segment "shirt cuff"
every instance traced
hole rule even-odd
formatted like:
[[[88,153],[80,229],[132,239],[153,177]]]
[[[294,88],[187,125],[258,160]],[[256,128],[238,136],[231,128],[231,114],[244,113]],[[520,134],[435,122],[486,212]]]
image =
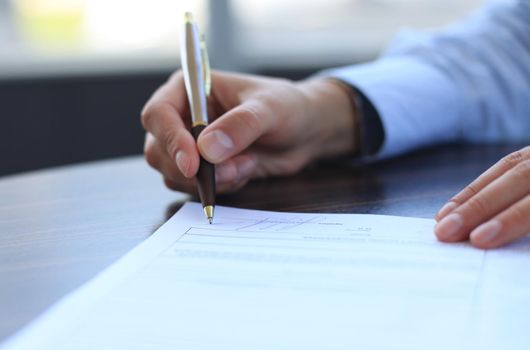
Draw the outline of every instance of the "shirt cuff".
[[[359,96],[366,99],[363,104],[363,110],[367,100],[379,119],[385,132],[382,143],[373,158],[380,159],[404,153],[413,149],[437,143],[448,142],[456,139],[460,136],[459,102],[453,85],[446,75],[439,69],[432,65],[427,64],[416,58],[405,56],[395,56],[380,59],[372,63],[337,68],[323,71],[318,74],[319,77],[327,77],[341,80],[360,92]],[[369,130],[366,135],[371,135]],[[366,122],[364,118],[360,122]]]

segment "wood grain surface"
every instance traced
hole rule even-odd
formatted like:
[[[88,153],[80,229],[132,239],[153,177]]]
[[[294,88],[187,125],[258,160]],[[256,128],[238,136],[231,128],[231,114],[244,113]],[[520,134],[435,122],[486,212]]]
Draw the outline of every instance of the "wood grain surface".
[[[94,276],[150,235],[191,197],[165,189],[159,175],[145,164],[140,156],[52,169],[0,178],[0,341],[33,319],[62,297]],[[349,161],[324,163],[310,167],[296,176],[255,181],[237,193],[218,197],[218,204],[246,208],[282,211],[346,213],[367,213],[425,217],[432,217],[446,200],[504,155],[522,147],[517,145],[499,145],[495,146],[446,146],[427,150],[368,166],[355,166]]]

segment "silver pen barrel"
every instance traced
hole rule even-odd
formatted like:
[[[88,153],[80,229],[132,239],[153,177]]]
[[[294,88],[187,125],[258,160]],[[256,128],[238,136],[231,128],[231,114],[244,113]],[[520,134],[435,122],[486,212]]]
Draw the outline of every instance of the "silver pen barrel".
[[[201,51],[201,39],[196,25],[190,12],[185,14],[183,36],[181,39],[181,59],[182,69],[184,73],[185,86],[190,106],[192,118],[192,125],[207,125],[208,121],[206,100],[205,81],[205,75],[203,61],[203,55]]]

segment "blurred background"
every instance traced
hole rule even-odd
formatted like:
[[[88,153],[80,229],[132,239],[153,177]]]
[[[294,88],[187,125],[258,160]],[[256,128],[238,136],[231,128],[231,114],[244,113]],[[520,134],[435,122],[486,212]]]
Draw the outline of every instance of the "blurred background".
[[[400,27],[435,29],[465,15],[482,4],[481,0],[155,0],[0,0],[0,176],[39,168],[141,153],[144,135],[139,120],[141,108],[150,95],[179,65],[179,31],[184,11],[192,11],[206,35],[212,68],[301,79],[323,68],[374,59]]]

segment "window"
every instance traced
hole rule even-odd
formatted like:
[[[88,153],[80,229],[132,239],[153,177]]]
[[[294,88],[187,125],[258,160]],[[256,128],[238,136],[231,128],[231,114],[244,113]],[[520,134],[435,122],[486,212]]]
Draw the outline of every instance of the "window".
[[[466,14],[481,4],[482,0],[288,0],[272,0],[262,1],[232,0],[232,6],[236,27],[233,32],[238,34],[235,40],[239,56],[246,56],[245,61],[264,64],[317,65],[324,63],[328,65],[341,64],[373,58],[388,42],[400,27],[433,28],[445,25]]]
[[[169,70],[178,66],[179,33],[182,15],[186,11],[192,11],[205,30],[207,24],[205,20],[206,0],[200,0],[8,0],[0,0],[0,77],[20,76],[61,75],[96,73],[103,74],[155,70]]]
[[[481,4],[481,0],[198,0],[0,0],[0,77],[21,76],[160,71],[169,71],[178,66],[179,31],[183,12],[190,9],[198,19],[202,31],[207,32],[212,65],[217,68],[251,71],[264,68],[315,67],[343,64],[373,58],[389,40],[399,27],[406,26],[425,28],[439,27],[467,13]]]

